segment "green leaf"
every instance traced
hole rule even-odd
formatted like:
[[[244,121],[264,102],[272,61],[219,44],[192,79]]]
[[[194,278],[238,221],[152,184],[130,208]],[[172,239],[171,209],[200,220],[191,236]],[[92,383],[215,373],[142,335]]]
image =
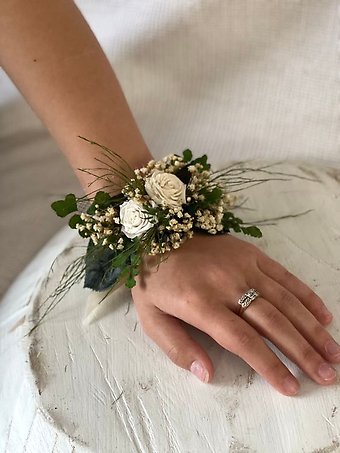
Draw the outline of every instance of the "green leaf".
[[[92,203],[87,210],[88,215],[94,215],[96,210],[96,205],[98,205],[100,210],[101,209],[105,209],[111,205],[115,206],[116,205],[120,204],[125,200],[125,196],[121,193],[118,194],[114,196],[112,196],[106,192],[102,191],[98,191],[100,192],[97,192],[94,199]]]
[[[262,237],[262,233],[260,229],[257,227],[253,225],[249,226],[244,226],[243,223],[242,219],[238,218],[239,217],[234,216],[234,214],[228,211],[224,213],[222,220],[222,222],[224,230],[228,231],[232,229],[236,232],[241,232],[241,230],[244,234],[249,235],[255,237]]]
[[[131,272],[133,276],[137,276],[140,272],[139,268],[133,268]]]
[[[72,229],[76,229],[76,224],[80,223],[84,223],[83,222],[79,214],[74,214],[70,219],[68,224]]]
[[[104,247],[97,245],[96,247],[90,239],[88,246],[85,259],[86,267],[84,285],[84,287],[92,289],[96,291],[102,291],[114,285],[119,279],[123,270],[118,267],[114,267],[112,263],[115,256],[116,252]]]
[[[87,210],[87,214],[92,215],[96,214],[95,213],[96,208],[95,207],[95,203],[92,203]]]
[[[107,193],[103,191],[98,191],[95,196],[94,203],[100,205],[98,206],[102,206],[106,207],[106,205],[111,203],[111,201],[112,197]]]
[[[190,162],[192,158],[192,153],[190,149],[187,149],[183,151],[183,158],[184,162]]]
[[[116,253],[118,253],[116,257],[112,260],[112,265],[115,267],[124,267],[129,257],[124,251],[120,253],[118,252]]]
[[[52,209],[54,210],[59,217],[64,217],[73,212],[77,211],[77,205],[76,198],[74,194],[69,194],[67,195],[66,195],[64,200],[60,200],[56,201],[51,204]]]
[[[224,212],[222,220],[223,225],[224,224],[230,225],[234,224],[237,224],[241,222],[241,219],[235,217],[233,213],[229,211],[225,212]]]
[[[262,233],[260,229],[258,227],[254,226],[250,226],[248,227],[241,227],[243,233],[254,237],[262,237]]]
[[[197,158],[191,162],[191,165],[193,165],[197,163],[200,163],[203,167],[201,171],[206,170],[210,170],[211,165],[207,163],[207,154],[206,156],[205,154],[198,158]]]
[[[133,276],[130,275],[125,284],[126,287],[131,289],[132,288],[136,285],[136,281]]]
[[[230,225],[229,229],[230,228],[232,229],[236,232],[241,232],[241,226],[240,228],[239,224],[235,223],[234,225]]]
[[[205,201],[210,204],[212,203],[216,203],[221,197],[223,193],[222,189],[218,188],[220,187],[216,187],[211,191],[204,191]]]
[[[140,264],[141,258],[139,254],[135,254],[130,256],[130,261],[133,266],[135,266]]]

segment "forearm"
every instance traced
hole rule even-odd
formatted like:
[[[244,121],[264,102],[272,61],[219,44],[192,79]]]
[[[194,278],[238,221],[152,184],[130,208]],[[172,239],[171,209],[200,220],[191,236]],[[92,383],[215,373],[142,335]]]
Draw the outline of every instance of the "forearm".
[[[99,165],[94,159],[100,155],[100,149],[81,140],[79,134],[115,150],[133,167],[141,166],[152,157],[137,126],[115,74],[99,44],[85,20],[72,0],[8,0],[0,3],[0,64],[46,126],[73,168],[85,191],[93,177],[76,169],[81,168],[95,168]],[[90,189],[101,187],[99,182]]]

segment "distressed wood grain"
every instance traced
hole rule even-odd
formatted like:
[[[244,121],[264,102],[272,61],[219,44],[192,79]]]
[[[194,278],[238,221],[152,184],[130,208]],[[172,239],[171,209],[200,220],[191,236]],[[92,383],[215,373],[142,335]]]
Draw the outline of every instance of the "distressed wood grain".
[[[122,287],[94,313],[93,308],[98,301],[79,285],[74,287],[25,344],[28,359],[26,372],[30,377],[30,392],[37,400],[37,409],[51,425],[42,435],[54,447],[45,451],[70,451],[57,448],[59,436],[71,441],[75,452],[185,452],[248,452],[275,453],[298,452],[310,453],[339,451],[340,445],[340,393],[339,382],[332,386],[321,387],[309,378],[268,340],[268,345],[301,382],[301,391],[297,397],[287,397],[277,392],[244,361],[221,347],[205,334],[189,325],[188,330],[207,350],[215,365],[215,377],[211,384],[203,384],[187,371],[175,366],[142,331],[128,290]],[[309,213],[298,217],[279,220],[275,225],[262,226],[263,239],[242,237],[255,244],[294,273],[320,295],[333,313],[334,321],[327,329],[339,342],[340,304],[340,169],[314,166],[299,162],[285,162],[278,167],[283,171],[311,177],[317,181],[296,179],[269,182],[247,190],[248,201],[245,206],[254,210],[238,210],[249,221],[297,213],[311,209]],[[55,287],[65,266],[80,253],[78,249],[59,255],[51,279],[42,283],[30,305],[31,312],[39,313],[39,304]],[[90,322],[84,322],[90,310],[93,314]],[[36,413],[31,420],[33,430]]]

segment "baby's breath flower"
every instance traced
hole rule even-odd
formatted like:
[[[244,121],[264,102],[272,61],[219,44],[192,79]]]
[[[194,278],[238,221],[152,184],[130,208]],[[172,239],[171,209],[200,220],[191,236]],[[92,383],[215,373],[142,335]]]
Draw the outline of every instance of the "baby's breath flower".
[[[91,234],[91,237],[90,235],[92,242],[93,240],[94,245],[97,245],[98,243],[98,239],[96,235],[95,234]]]

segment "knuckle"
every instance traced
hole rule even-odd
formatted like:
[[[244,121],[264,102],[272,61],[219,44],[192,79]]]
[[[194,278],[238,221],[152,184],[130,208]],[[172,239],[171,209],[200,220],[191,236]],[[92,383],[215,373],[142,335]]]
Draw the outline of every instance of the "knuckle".
[[[280,311],[275,308],[273,308],[268,311],[266,315],[267,319],[267,320],[271,326],[278,326],[282,325],[282,315]]]
[[[264,374],[267,376],[278,376],[282,375],[285,367],[282,362],[278,359],[275,359],[271,361],[264,367]]]
[[[301,358],[303,362],[311,362],[316,360],[317,358],[317,354],[315,350],[310,346],[305,346],[301,351]]]
[[[197,319],[204,319],[207,315],[207,301],[200,296],[191,295],[187,297],[181,297],[180,302],[180,307],[179,309],[182,314],[189,314]]]
[[[176,364],[179,364],[180,362],[181,352],[177,345],[172,345],[168,350],[167,348],[166,354],[169,358],[170,360]]]
[[[322,343],[329,337],[329,335],[325,329],[317,322],[316,321],[312,327],[312,338],[314,338],[318,340]]]
[[[279,297],[281,302],[285,305],[290,306],[296,305],[296,299],[289,291],[283,290],[280,293]]]
[[[248,349],[250,345],[251,347],[257,340],[257,338],[255,334],[247,332],[238,332],[238,333],[234,335],[235,349],[237,350],[241,350]]]
[[[203,305],[204,301],[201,294],[194,289],[191,288],[191,291],[187,293],[187,292],[183,293],[180,298],[180,302],[182,306],[184,306],[188,308],[198,308]]]

